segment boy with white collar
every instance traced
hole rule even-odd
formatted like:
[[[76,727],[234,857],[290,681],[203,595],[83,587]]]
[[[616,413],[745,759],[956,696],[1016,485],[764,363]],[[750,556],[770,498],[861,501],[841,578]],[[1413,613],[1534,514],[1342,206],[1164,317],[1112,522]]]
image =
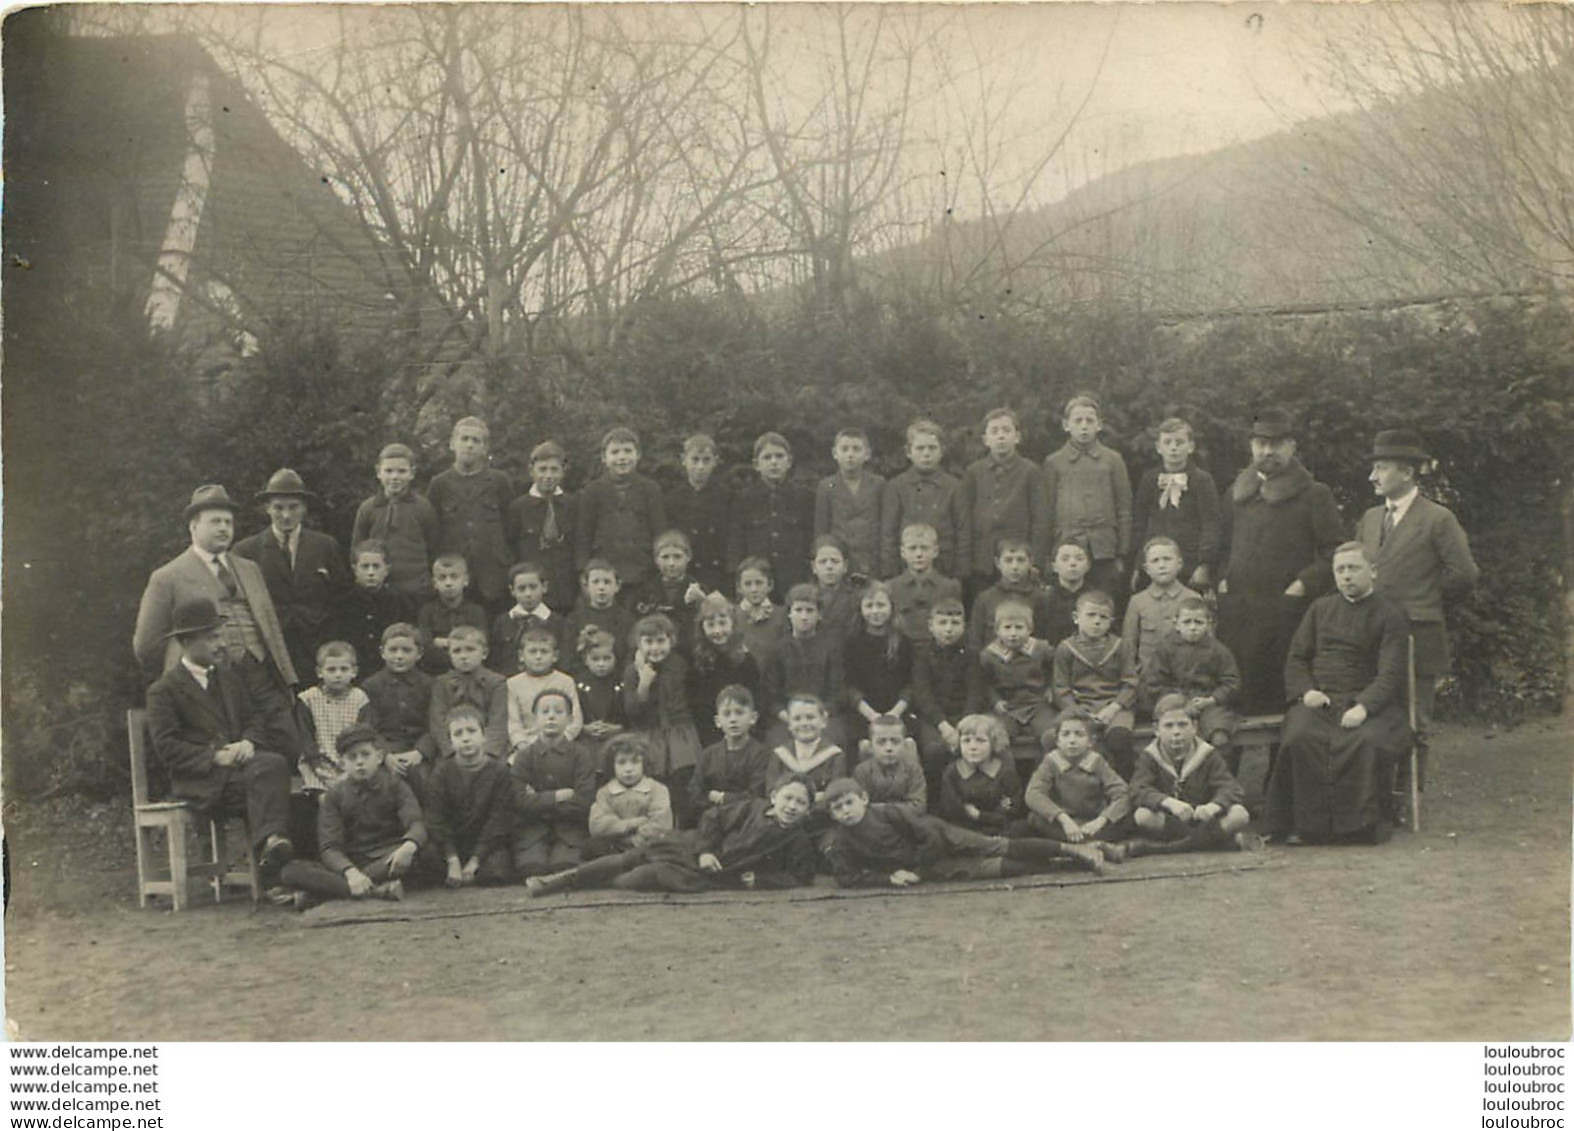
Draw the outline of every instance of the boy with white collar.
[[[1128,854],[1134,856],[1217,849],[1250,850],[1257,841],[1245,833],[1250,817],[1242,802],[1245,790],[1230,772],[1222,757],[1208,744],[1197,737],[1195,723],[1188,712],[1186,699],[1180,695],[1167,695],[1155,707],[1155,728],[1159,736],[1140,753],[1131,782],[1134,824],[1145,837],[1128,845]]]
[[[556,441],[546,440],[536,445],[529,454],[529,470],[532,482],[528,490],[514,499],[510,511],[510,526],[514,535],[517,562],[536,562],[541,567],[546,606],[564,616],[574,606],[575,584],[575,563],[574,559],[576,503],[562,488],[567,463],[565,451]]]

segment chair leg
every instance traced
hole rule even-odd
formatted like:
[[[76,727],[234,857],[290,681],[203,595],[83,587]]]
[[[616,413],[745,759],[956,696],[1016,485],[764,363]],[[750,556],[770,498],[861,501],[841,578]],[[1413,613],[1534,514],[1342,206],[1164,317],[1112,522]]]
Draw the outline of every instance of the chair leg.
[[[139,908],[146,908],[149,896],[148,885],[151,879],[151,859],[153,852],[153,846],[151,842],[152,830],[147,826],[138,824],[135,829],[135,838],[137,881],[137,889]]]
[[[1422,760],[1416,746],[1412,745],[1409,754],[1409,824],[1411,833],[1418,833],[1420,829],[1420,802],[1421,778],[1423,771]]]
[[[173,910],[179,912],[186,910],[188,899],[187,833],[189,823],[184,814],[179,814],[168,826],[168,847],[171,882],[172,889],[171,893]]]
[[[244,825],[245,849],[245,857],[249,878],[250,897],[253,903],[261,902],[263,894],[254,837],[248,820]]]
[[[226,834],[226,822],[223,817],[209,816],[209,837],[210,849],[207,862],[212,868],[209,880],[215,903],[222,903],[229,858]]]

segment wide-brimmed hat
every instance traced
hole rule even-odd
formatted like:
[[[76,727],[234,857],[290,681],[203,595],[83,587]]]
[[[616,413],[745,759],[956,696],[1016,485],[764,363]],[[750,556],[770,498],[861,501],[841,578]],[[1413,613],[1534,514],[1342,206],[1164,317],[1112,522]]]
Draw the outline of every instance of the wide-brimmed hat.
[[[1292,418],[1287,411],[1279,408],[1267,408],[1258,413],[1254,418],[1250,433],[1251,438],[1274,440],[1294,437],[1294,427]]]
[[[176,637],[214,630],[222,626],[224,618],[213,599],[206,597],[194,597],[178,603],[172,612],[172,627],[165,637]]]
[[[1408,429],[1392,429],[1378,432],[1373,444],[1371,460],[1403,460],[1419,464],[1429,462],[1432,458],[1425,450],[1423,441],[1418,432]]]
[[[221,484],[205,484],[197,488],[193,493],[190,502],[183,512],[184,519],[188,521],[196,514],[202,511],[220,509],[235,512],[238,508]]]
[[[273,497],[293,497],[305,500],[318,500],[318,496],[306,488],[300,475],[292,469],[282,467],[272,475],[264,489],[256,494],[255,499],[259,502],[264,502]]]

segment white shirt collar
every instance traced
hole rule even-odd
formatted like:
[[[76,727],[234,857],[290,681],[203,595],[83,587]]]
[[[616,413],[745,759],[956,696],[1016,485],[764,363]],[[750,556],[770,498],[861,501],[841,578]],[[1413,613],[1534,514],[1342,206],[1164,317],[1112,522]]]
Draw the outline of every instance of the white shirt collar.
[[[1396,499],[1386,501],[1385,505],[1393,514],[1393,521],[1396,526],[1404,517],[1408,510],[1415,500],[1418,494],[1418,488],[1412,487],[1406,494]]]
[[[192,663],[184,654],[180,659],[183,665],[204,690],[208,690],[211,668],[202,668]]]

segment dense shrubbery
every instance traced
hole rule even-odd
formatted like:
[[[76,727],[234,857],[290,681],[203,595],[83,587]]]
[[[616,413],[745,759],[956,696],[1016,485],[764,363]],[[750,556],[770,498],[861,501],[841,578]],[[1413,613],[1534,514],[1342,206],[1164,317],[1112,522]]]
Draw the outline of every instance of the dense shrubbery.
[[[140,694],[128,646],[145,575],[186,544],[178,513],[195,484],[218,480],[245,502],[277,467],[294,466],[326,501],[315,521],[343,541],[356,505],[373,487],[371,467],[380,444],[398,438],[423,449],[423,479],[446,464],[446,422],[473,410],[493,422],[495,463],[518,474],[531,444],[554,435],[571,451],[571,487],[595,470],[597,436],[613,423],[632,423],[647,439],[647,470],[675,476],[682,436],[699,427],[715,433],[732,476],[746,475],[752,438],[767,428],[786,433],[798,452],[795,473],[809,479],[830,471],[831,436],[847,421],[869,428],[882,472],[901,470],[902,427],[916,414],[932,415],[949,429],[949,462],[956,470],[979,453],[978,418],[995,403],[1013,404],[1023,416],[1025,454],[1040,458],[1060,444],[1059,407],[1071,392],[1090,387],[1105,400],[1109,440],[1136,470],[1152,461],[1152,425],[1176,411],[1196,423],[1201,461],[1225,484],[1246,460],[1245,434],[1258,407],[1279,402],[1301,417],[1301,452],[1315,474],[1332,486],[1351,522],[1372,501],[1366,479],[1371,438],[1382,427],[1418,426],[1442,464],[1435,488],[1465,524],[1486,577],[1476,596],[1453,612],[1457,674],[1444,705],[1474,715],[1510,719],[1559,706],[1563,679],[1561,502],[1574,456],[1574,319],[1560,306],[1278,320],[1241,319],[1171,328],[1124,316],[1046,324],[953,318],[922,307],[871,309],[850,323],[789,317],[776,321],[687,300],[643,309],[613,355],[573,368],[554,358],[502,359],[453,381],[422,406],[410,401],[376,351],[352,353],[323,326],[285,324],[218,387],[203,387],[190,360],[148,344],[135,318],[87,321],[65,333],[7,337],[5,718],[10,783],[23,792],[112,792],[124,783],[122,710]],[[242,514],[240,534],[262,527],[261,512]]]

